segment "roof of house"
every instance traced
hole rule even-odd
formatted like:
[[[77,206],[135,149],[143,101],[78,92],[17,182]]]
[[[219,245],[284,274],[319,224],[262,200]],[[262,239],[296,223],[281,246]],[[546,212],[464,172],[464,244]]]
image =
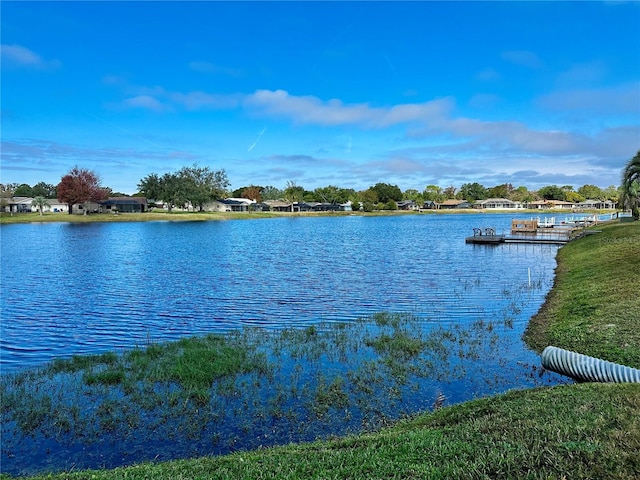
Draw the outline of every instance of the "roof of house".
[[[271,207],[291,207],[292,204],[290,202],[286,202],[277,200],[265,200],[267,201],[263,202]]]
[[[557,200],[538,200],[536,201],[528,202],[528,204],[533,205],[543,205],[547,204],[556,205],[576,205],[572,202]]]
[[[443,202],[440,204],[445,206],[454,205],[459,205],[465,203],[469,203],[465,200],[453,199],[448,199]]]
[[[249,199],[240,197],[230,197],[225,200],[229,200],[234,201],[240,203],[249,204],[256,203],[256,201],[254,200]]]
[[[120,197],[110,197],[104,201],[98,202],[102,205],[127,205],[134,204],[146,205],[148,200],[144,197],[136,197],[122,196]]]
[[[513,201],[505,198],[487,198],[489,199],[479,200],[474,203],[485,205],[483,204],[498,203],[516,204],[520,202]]]

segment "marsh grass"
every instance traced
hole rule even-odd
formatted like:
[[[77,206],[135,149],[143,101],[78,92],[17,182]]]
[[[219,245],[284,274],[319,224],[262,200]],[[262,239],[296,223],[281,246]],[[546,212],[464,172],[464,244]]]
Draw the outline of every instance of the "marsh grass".
[[[382,313],[356,321],[342,323],[330,322],[273,332],[253,327],[223,335],[186,338],[171,343],[151,344],[125,352],[58,359],[41,368],[3,376],[0,391],[2,398],[3,450],[9,454],[24,456],[13,471],[34,472],[48,463],[46,454],[31,458],[19,449],[27,437],[70,452],[68,461],[81,464],[88,459],[85,452],[105,443],[112,446],[107,450],[101,447],[102,462],[115,465],[122,455],[143,460],[153,458],[149,452],[159,448],[169,458],[192,456],[195,450],[214,454],[379,429],[413,413],[430,409],[437,395],[436,382],[457,382],[466,377],[465,362],[473,361],[498,347],[500,324],[481,320],[469,325],[436,326],[412,314]],[[483,389],[491,383],[482,377]]]

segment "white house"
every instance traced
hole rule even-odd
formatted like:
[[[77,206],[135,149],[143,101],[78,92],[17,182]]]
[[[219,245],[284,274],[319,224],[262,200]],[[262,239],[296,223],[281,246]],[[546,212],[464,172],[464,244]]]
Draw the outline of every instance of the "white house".
[[[226,199],[216,200],[208,203],[204,205],[203,210],[211,212],[211,211],[224,212],[245,212],[249,210],[250,205],[255,204],[255,200],[253,200],[242,198],[228,198]]]
[[[479,209],[522,209],[523,207],[522,203],[503,198],[488,198],[490,199],[479,200],[474,203],[473,207]]]

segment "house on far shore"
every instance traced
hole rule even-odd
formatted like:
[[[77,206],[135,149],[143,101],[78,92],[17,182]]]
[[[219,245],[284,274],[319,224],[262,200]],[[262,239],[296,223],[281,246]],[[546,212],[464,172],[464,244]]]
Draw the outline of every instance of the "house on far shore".
[[[12,197],[7,199],[3,199],[3,206],[0,211],[10,213],[22,213],[37,212],[38,208],[32,205],[34,198],[28,197]],[[60,202],[56,199],[46,199],[49,205],[43,207],[43,212],[48,213],[48,212],[59,213],[68,213],[68,204]]]
[[[577,204],[576,203],[576,208],[584,210],[589,209],[597,210],[608,209],[615,209],[618,203],[607,200],[606,201],[598,200],[588,199]]]
[[[2,203],[3,201],[2,211],[9,213],[25,213],[32,212],[32,205],[33,198],[27,197],[16,197],[4,198],[3,196]],[[36,211],[34,206],[33,211]]]
[[[245,212],[249,211],[250,207],[257,202],[253,200],[242,198],[227,198],[213,201],[206,204],[203,208],[204,211],[213,212]]]
[[[526,208],[531,209],[574,209],[576,206],[576,204],[572,202],[557,200],[539,200],[541,201],[536,201],[525,204]]]
[[[416,204],[414,200],[401,200],[403,201],[398,201],[397,204],[398,210],[406,210],[415,211],[419,209],[418,205]]]
[[[291,202],[287,202],[278,200],[267,200],[263,203],[268,206],[271,211],[282,212],[286,212],[299,211],[299,207],[297,211]]]
[[[503,198],[488,198],[490,199],[479,200],[474,203],[473,208],[480,209],[522,209],[523,207],[522,203]]]
[[[466,209],[471,207],[470,203],[465,200],[452,199],[448,199],[440,204],[440,209]]]
[[[143,197],[136,197],[122,196],[120,197],[110,197],[106,200],[99,202],[99,211],[107,213],[142,213],[148,211],[147,199]]]

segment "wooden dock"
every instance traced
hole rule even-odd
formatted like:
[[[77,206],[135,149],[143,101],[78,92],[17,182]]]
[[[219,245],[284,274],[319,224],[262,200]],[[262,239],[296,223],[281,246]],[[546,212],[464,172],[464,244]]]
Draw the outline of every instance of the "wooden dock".
[[[563,225],[561,226],[557,225],[552,228],[537,227],[528,221],[513,221],[512,228],[510,234],[496,234],[495,230],[491,228],[482,229],[478,228],[473,229],[474,235],[466,238],[465,242],[469,244],[473,244],[496,245],[506,243],[533,244],[550,244],[563,245],[575,239],[591,233],[597,233],[594,231],[589,231],[576,226]]]
[[[563,245],[576,238],[568,235],[539,235],[535,234],[519,234],[497,235],[476,235],[465,238],[465,242],[469,244],[473,244],[496,245],[504,243],[538,244],[552,244]]]

